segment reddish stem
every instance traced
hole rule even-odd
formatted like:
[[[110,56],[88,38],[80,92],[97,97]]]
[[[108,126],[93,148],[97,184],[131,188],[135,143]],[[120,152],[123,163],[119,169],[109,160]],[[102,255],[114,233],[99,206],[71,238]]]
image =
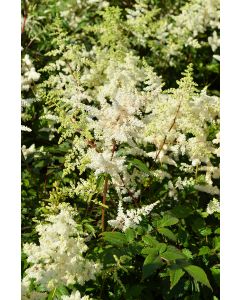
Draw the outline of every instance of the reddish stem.
[[[177,109],[175,116],[171,124],[167,134],[166,134],[162,143],[156,155],[155,160],[156,161],[162,149],[166,142],[168,133],[170,132],[175,124],[177,116],[179,112],[181,104],[181,100],[180,102]]]
[[[24,32],[27,18],[27,15],[24,15],[23,23],[21,31],[22,34]]]

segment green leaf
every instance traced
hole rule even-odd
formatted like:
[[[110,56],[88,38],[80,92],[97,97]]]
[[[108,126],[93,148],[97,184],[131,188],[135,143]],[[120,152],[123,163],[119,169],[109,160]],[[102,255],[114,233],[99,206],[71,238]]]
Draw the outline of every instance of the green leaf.
[[[142,237],[142,239],[144,242],[146,244],[152,247],[156,247],[159,246],[160,243],[153,237],[149,235],[146,235]]]
[[[163,243],[158,243],[160,244],[156,247],[159,253],[160,254],[166,251],[167,247],[167,244]]]
[[[129,228],[125,231],[126,238],[129,243],[133,242],[135,238],[135,231],[133,229]]]
[[[140,299],[141,294],[143,289],[144,289],[144,286],[139,284],[134,284],[136,285],[129,284],[127,287],[126,297],[125,299],[133,300],[134,299]]]
[[[202,228],[204,229],[200,229],[199,231],[201,235],[206,236],[210,235],[212,232],[211,228]]]
[[[168,215],[164,215],[162,219],[157,222],[157,226],[160,227],[171,226],[177,224],[179,221],[179,219],[175,217]]]
[[[141,252],[141,254],[146,255],[150,254],[155,255],[157,256],[158,254],[158,250],[155,248],[145,247],[147,248],[143,248]]]
[[[93,226],[87,223],[85,223],[84,226],[88,232],[91,232],[95,238],[95,230]]]
[[[180,268],[171,268],[169,269],[170,281],[170,289],[171,289],[177,284],[180,279],[185,273],[185,271]]]
[[[56,291],[55,295],[58,297],[59,297],[60,300],[61,296],[65,295],[69,295],[67,288],[65,286],[61,286],[57,288]]]
[[[96,182],[96,186],[97,190],[102,190],[104,184],[105,176],[104,174],[100,174],[97,179]]]
[[[199,231],[205,229],[206,225],[204,221],[201,217],[195,216],[196,217],[192,217],[192,221],[191,225],[193,230],[196,232],[201,232]]]
[[[179,205],[175,207],[171,210],[171,212],[175,217],[180,218],[185,218],[189,216],[192,212],[192,209],[186,206],[180,205]]]
[[[51,291],[48,295],[48,296],[47,300],[53,300],[56,294],[56,290],[58,289],[55,288],[52,290]]]
[[[165,252],[161,254],[161,258],[162,257],[167,260],[185,259],[186,259],[186,257],[181,251],[176,248],[172,246],[168,246],[166,251]]]
[[[215,251],[219,251],[220,249],[220,238],[221,237],[217,236],[213,238],[213,242],[214,248]]]
[[[190,275],[197,281],[205,285],[211,289],[212,290],[211,286],[209,282],[206,274],[204,270],[201,268],[197,266],[193,265],[187,265],[189,266],[184,266],[184,268],[189,274]]]
[[[182,252],[188,259],[192,259],[193,257],[192,252],[188,249],[184,248],[186,249],[182,249]]]
[[[177,241],[177,239],[175,235],[170,229],[166,228],[157,228],[159,233],[160,233],[165,236],[171,240],[175,242]]]
[[[163,264],[160,257],[157,255],[153,254],[149,254],[145,259],[143,266],[143,279],[147,278],[148,277],[154,273],[158,268],[160,268]]]
[[[125,234],[118,232],[104,232],[103,235],[104,240],[110,243],[111,244],[112,244],[116,245],[121,246],[125,244],[127,244],[127,240]]]
[[[199,249],[199,254],[197,255],[201,256],[199,255],[204,255],[209,254],[211,250],[210,249],[208,246],[204,246]]]
[[[220,286],[220,269],[218,265],[214,266],[211,268],[211,271],[215,281],[216,281],[217,285]]]
[[[167,246],[165,243],[159,243],[156,247],[152,248],[151,247],[147,247],[142,249],[141,253],[145,255],[146,254],[155,254],[157,255],[163,253],[165,250],[166,252]]]
[[[146,164],[141,161],[137,159],[134,159],[129,162],[140,170],[148,174],[150,174],[150,171]]]

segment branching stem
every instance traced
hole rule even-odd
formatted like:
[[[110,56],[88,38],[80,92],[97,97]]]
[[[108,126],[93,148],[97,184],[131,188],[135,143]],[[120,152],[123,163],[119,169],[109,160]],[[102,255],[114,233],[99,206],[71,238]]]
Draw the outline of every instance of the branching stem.
[[[177,109],[176,113],[172,122],[166,135],[165,136],[163,141],[156,154],[155,161],[156,161],[162,149],[166,142],[168,134],[169,134],[175,124],[177,116],[179,112],[181,106],[181,102],[183,101],[180,101],[178,106]]]

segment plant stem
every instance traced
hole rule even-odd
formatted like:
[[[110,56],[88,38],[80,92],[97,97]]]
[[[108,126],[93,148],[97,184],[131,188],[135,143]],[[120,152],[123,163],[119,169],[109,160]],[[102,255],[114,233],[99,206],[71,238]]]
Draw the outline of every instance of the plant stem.
[[[103,195],[102,204],[105,205],[106,205],[106,196],[108,189],[108,174],[105,178],[104,186]],[[101,219],[102,227],[102,232],[106,231],[105,230],[105,208],[106,207],[102,206],[102,215]]]
[[[103,193],[102,204],[105,205],[106,205],[106,198],[109,184],[108,186],[108,183],[109,179],[108,175],[106,175],[104,183],[104,188]],[[106,207],[102,206],[102,215],[101,219],[102,231],[103,233],[105,230],[105,208]],[[112,151],[111,159],[109,160],[112,160],[116,147],[116,142],[117,141],[113,140],[113,144]]]
[[[24,9],[23,18],[23,22],[21,30],[21,33],[24,33],[26,22],[28,14],[28,10],[26,1],[25,0],[23,1]]]
[[[157,153],[156,154],[155,161],[156,161],[162,149],[166,142],[168,133],[170,133],[170,132],[175,124],[177,116],[179,112],[182,100],[181,102],[180,100],[178,107],[174,118],[171,124],[167,134],[166,134],[162,143]]]

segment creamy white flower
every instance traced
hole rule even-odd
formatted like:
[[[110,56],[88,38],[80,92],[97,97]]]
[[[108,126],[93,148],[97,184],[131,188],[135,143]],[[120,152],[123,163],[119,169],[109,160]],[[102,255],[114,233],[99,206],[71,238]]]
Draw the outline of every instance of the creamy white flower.
[[[207,193],[214,195],[214,194],[218,195],[219,193],[219,188],[217,186],[205,185],[195,185],[194,188],[199,191]]]
[[[212,199],[214,200],[211,200],[208,204],[207,209],[207,213],[209,214],[213,214],[214,212],[218,212],[219,214],[220,210],[220,205],[219,201],[215,198]]]
[[[122,201],[119,201],[118,212],[116,219],[108,221],[109,225],[115,228],[119,229],[125,232],[127,228],[135,228],[142,221],[142,217],[148,215],[152,210],[159,202],[160,201],[157,201],[149,205],[145,206],[142,207],[142,208],[126,210],[125,214],[122,205]]]
[[[90,300],[92,299],[88,296],[85,296],[81,297],[81,295],[79,291],[74,291],[76,292],[72,292],[70,296],[65,296],[65,295],[61,297],[61,300]]]
[[[32,264],[25,272],[24,282],[27,282],[31,279],[35,279],[37,283],[42,285],[45,289],[50,290],[60,285],[68,286],[68,285],[77,283],[82,285],[89,280],[94,280],[96,275],[100,270],[101,266],[99,264],[87,259],[82,256],[84,252],[86,252],[88,247],[85,243],[84,238],[81,237],[77,228],[77,224],[73,219],[77,212],[67,204],[59,204],[59,213],[56,215],[51,213],[46,219],[46,224],[41,223],[36,226],[36,230],[39,235],[39,245],[33,244],[34,243],[24,245],[23,250],[28,256],[27,261]]]
[[[216,31],[214,31],[212,36],[208,37],[208,41],[211,47],[213,52],[214,52],[219,48],[220,44],[220,40],[218,36]]]
[[[32,144],[28,149],[26,146],[27,145],[23,145],[21,149],[24,157],[25,159],[30,155],[36,152],[35,145],[36,144]]]
[[[125,158],[123,157],[119,157],[113,156],[112,151],[107,150],[103,152],[98,152],[94,149],[89,148],[91,149],[88,149],[88,158],[89,156],[91,162],[88,165],[88,167],[95,170],[95,174],[98,175],[101,173],[105,173],[109,174],[118,182],[120,181],[120,177],[119,174],[123,172],[125,168],[124,166]]]
[[[197,166],[201,164],[201,161],[198,159],[193,159],[192,161],[192,165],[195,166]]]
[[[22,125],[21,126],[21,131],[31,132],[32,131],[29,127]]]
[[[21,80],[21,87],[22,91],[28,91],[33,83],[33,82],[38,81],[40,77],[40,73],[36,72],[35,68],[28,54],[27,54],[23,57],[22,61],[21,72],[22,73]]]

